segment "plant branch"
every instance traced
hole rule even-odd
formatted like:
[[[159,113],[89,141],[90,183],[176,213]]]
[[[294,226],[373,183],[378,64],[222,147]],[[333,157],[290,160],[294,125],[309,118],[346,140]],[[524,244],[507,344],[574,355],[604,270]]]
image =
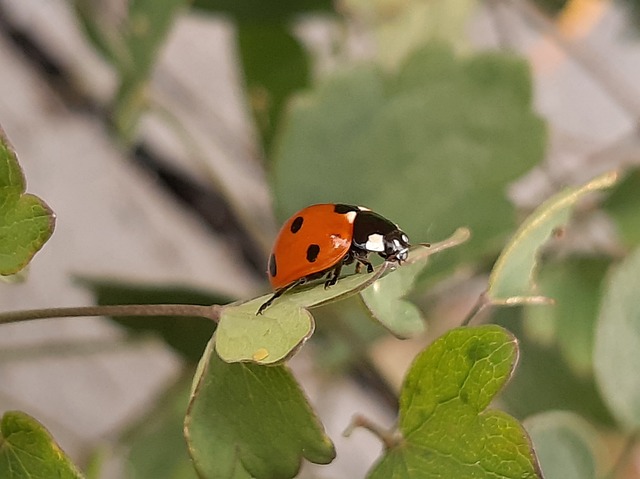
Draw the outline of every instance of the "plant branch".
[[[485,292],[481,294],[476,302],[461,324],[463,326],[468,326],[473,319],[481,313],[486,307],[491,305],[491,302],[489,301]]]
[[[58,308],[51,308],[15,311],[0,313],[0,324],[51,318],[97,316],[109,316],[113,317],[120,316],[158,316],[203,317],[218,322],[222,306],[218,305],[212,305],[208,306],[200,305],[174,304],[141,304],[139,305],[116,305]]]
[[[374,423],[364,415],[356,414],[347,428],[343,433],[343,437],[349,437],[356,428],[363,428],[371,432],[381,440],[387,450],[391,449],[400,445],[403,439],[400,433],[394,430],[386,430],[379,425]]]

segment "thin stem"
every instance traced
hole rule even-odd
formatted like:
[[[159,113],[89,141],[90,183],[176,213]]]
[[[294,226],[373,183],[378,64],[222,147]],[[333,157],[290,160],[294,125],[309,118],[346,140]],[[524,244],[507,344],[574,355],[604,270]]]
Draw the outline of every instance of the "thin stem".
[[[366,417],[358,414],[354,416],[349,426],[343,433],[343,437],[349,437],[356,428],[363,428],[369,431],[380,439],[384,444],[386,449],[391,449],[400,445],[403,439],[400,433],[394,430],[388,430],[381,427],[380,425],[376,424]]]
[[[208,306],[179,304],[142,304],[140,305],[117,305],[38,309],[15,311],[0,313],[0,324],[51,318],[97,316],[169,316],[192,317],[202,317],[217,322],[220,317],[221,305],[212,305]]]
[[[623,449],[609,472],[603,476],[603,479],[614,479],[619,476],[627,465],[635,447],[640,437],[640,431],[635,431],[627,437]]]
[[[468,326],[471,321],[483,311],[486,307],[490,305],[490,302],[488,301],[485,293],[482,293],[479,297],[472,309],[466,317],[462,323],[462,326]]]

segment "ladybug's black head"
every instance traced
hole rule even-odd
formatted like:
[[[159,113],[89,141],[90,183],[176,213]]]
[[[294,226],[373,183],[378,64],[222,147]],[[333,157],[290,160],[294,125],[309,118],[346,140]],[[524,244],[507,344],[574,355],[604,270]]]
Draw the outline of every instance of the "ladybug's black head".
[[[361,209],[355,217],[352,242],[354,247],[367,253],[372,252],[377,253],[386,260],[402,262],[407,259],[409,246],[409,240],[406,234],[395,224],[380,215],[369,210]]]
[[[400,263],[406,261],[410,244],[407,235],[402,231],[396,227],[393,231],[384,235],[383,237],[384,251],[378,254],[387,260],[394,260]]]

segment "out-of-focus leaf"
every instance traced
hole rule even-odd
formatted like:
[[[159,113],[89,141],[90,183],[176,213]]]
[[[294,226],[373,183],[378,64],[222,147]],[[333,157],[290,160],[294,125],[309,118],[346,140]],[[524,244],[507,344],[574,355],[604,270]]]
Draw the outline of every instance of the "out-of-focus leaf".
[[[637,214],[640,209],[640,169],[634,169],[628,173],[613,190],[603,205],[604,209],[612,216],[616,224],[622,240],[625,246],[632,248],[640,244],[640,215]]]
[[[269,153],[274,133],[278,126],[282,112],[290,96],[295,92],[307,86],[309,82],[309,62],[305,51],[300,43],[288,30],[286,25],[269,23],[271,24],[240,24],[237,29],[238,46],[248,97],[256,123],[260,131],[264,150]]]
[[[394,68],[404,61],[409,54],[430,41],[441,41],[452,45],[458,50],[466,49],[469,43],[466,29],[470,16],[477,4],[476,0],[432,0],[428,1],[414,0],[399,2],[395,0],[372,1],[368,0],[344,0],[342,8],[349,12],[349,16],[370,24],[376,39],[376,51],[381,64]]]
[[[624,427],[636,430],[640,425],[640,375],[638,375],[638,364],[640,364],[640,302],[638,297],[640,289],[640,249],[635,249],[614,271],[606,283],[597,325],[594,355],[594,366],[596,379],[605,400],[614,416]]]
[[[104,21],[100,21],[99,16],[96,11],[93,0],[72,0],[72,4],[77,18],[87,37],[95,49],[108,61],[119,70],[127,54],[127,49],[120,33],[116,28],[110,29],[106,26]]]
[[[594,341],[595,327],[601,296],[601,284],[610,264],[610,260],[606,258],[570,258],[551,264],[544,264],[538,274],[537,281],[539,293],[554,300],[554,304],[546,306],[526,306],[525,311],[525,328],[529,332],[539,331],[539,325],[551,325],[552,340],[557,341],[559,349],[568,364],[579,375],[589,375],[592,370],[592,353]]]
[[[424,332],[425,326],[423,318],[419,310],[414,304],[402,298],[413,288],[415,280],[427,264],[428,257],[435,252],[459,245],[467,240],[470,234],[468,230],[461,228],[450,238],[440,243],[432,245],[429,249],[421,248],[416,248],[412,250],[406,263],[393,274],[381,278],[360,293],[365,304],[374,317],[393,334],[400,338],[408,338]]]
[[[335,456],[334,448],[295,380],[284,365],[270,367],[244,363],[226,364],[215,353],[212,341],[205,352],[197,371],[185,424],[185,432],[191,456],[200,475],[209,479],[247,479],[251,477],[258,479],[285,479],[294,477],[298,472],[303,457],[312,462],[323,464],[331,462]]]
[[[524,424],[531,438],[545,479],[595,479],[597,470],[597,453],[603,447],[599,443],[596,433],[587,422],[573,413],[561,411],[551,411],[534,416],[526,420]]]
[[[479,327],[454,329],[438,339],[415,359],[405,381],[400,398],[399,437],[396,445],[389,448],[367,477],[371,479],[401,478],[406,479],[426,479],[435,477],[488,479],[511,478],[516,479],[541,478],[535,455],[525,430],[515,419],[500,411],[485,409],[511,376],[518,357],[517,340],[500,326],[490,325]]]
[[[122,34],[126,50],[126,54],[117,59],[122,63],[117,65],[121,75],[120,84],[114,105],[114,123],[122,138],[127,140],[132,137],[139,118],[147,105],[146,90],[148,80],[161,48],[175,20],[177,13],[187,4],[187,0],[130,0],[129,5],[128,20]]]
[[[412,55],[402,66],[397,75],[389,76],[376,67],[363,67],[337,73],[313,92],[297,99],[274,145],[275,159],[273,181],[279,216],[284,219],[308,204],[337,201],[368,206],[400,225],[415,243],[449,235],[460,225],[468,226],[474,235],[471,242],[447,255],[455,266],[498,249],[513,226],[513,210],[505,195],[505,187],[541,160],[545,141],[544,125],[531,108],[530,76],[525,62],[508,55],[494,53],[458,58],[443,44],[431,44]]]
[[[37,421],[27,414],[17,411],[7,411],[0,421],[0,476],[4,479],[81,479],[83,476],[60,448],[47,430]]]
[[[519,340],[521,354],[517,370],[501,396],[501,401],[510,413],[521,419],[550,410],[571,410],[592,422],[611,427],[614,422],[591,376],[585,377],[577,375],[566,363],[556,346],[545,346],[531,340],[523,330],[522,323],[522,307],[498,308],[494,311],[492,319],[496,323],[507,326]]]
[[[193,7],[214,13],[223,14],[229,16],[239,23],[285,23],[299,15],[313,13],[334,13],[333,0],[282,0],[274,1],[254,0],[193,0]]]
[[[534,291],[535,286],[534,278],[539,250],[556,229],[565,224],[569,219],[574,206],[580,198],[591,192],[611,187],[617,180],[618,175],[613,172],[602,175],[579,187],[569,188],[555,195],[540,206],[524,221],[500,255],[494,266],[489,279],[489,287],[486,295],[489,301],[494,304],[508,304],[539,303],[549,301]]]
[[[39,198],[31,194],[25,194],[26,188],[26,181],[15,152],[0,128],[0,275],[12,275],[23,269],[48,240],[53,232],[55,223],[55,216],[52,210]]]
[[[196,479],[197,475],[189,456],[183,432],[183,423],[189,397],[189,385],[182,382],[161,398],[161,404],[154,410],[154,414],[145,419],[144,424],[139,425],[125,441],[127,448],[127,479]]]
[[[535,0],[535,3],[542,7],[546,11],[551,14],[554,15],[558,14],[565,6],[568,2],[568,0]]]
[[[218,294],[175,286],[156,286],[87,278],[83,278],[78,281],[93,292],[96,304],[101,305],[130,304],[197,304],[201,305],[222,304],[228,303],[230,299]],[[190,318],[180,317],[125,317],[111,318],[134,333],[158,333],[166,343],[187,360],[194,363],[199,360],[205,348],[215,329],[215,323],[207,319],[199,317]]]

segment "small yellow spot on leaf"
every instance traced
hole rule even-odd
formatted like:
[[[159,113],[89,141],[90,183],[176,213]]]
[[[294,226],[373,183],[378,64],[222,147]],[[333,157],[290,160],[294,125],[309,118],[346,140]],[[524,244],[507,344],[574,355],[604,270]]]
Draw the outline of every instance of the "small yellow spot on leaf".
[[[269,356],[269,351],[264,348],[260,348],[254,352],[252,357],[254,361],[259,361],[263,360]]]

